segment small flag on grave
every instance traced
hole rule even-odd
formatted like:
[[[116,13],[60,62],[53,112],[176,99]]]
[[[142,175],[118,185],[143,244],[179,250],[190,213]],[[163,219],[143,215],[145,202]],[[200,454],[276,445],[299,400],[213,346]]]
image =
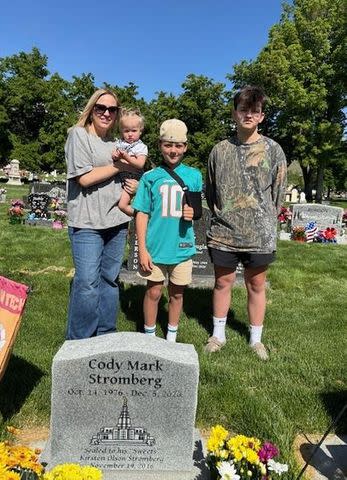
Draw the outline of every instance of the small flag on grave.
[[[305,231],[306,241],[307,243],[312,242],[313,242],[314,239],[318,230],[317,225],[318,224],[314,221],[310,221],[312,222],[307,223],[305,227]]]

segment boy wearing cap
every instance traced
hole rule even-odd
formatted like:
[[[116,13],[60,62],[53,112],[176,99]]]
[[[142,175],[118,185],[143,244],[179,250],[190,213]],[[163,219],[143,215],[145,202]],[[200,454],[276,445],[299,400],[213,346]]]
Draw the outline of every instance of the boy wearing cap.
[[[169,296],[167,340],[175,342],[178,328],[179,319],[183,303],[183,293],[185,286],[191,282],[192,274],[192,257],[196,252],[194,234],[192,222],[194,210],[186,204],[182,207],[183,192],[181,187],[161,165],[142,176],[133,204],[136,214],[136,229],[139,251],[139,275],[147,280],[147,286],[143,304],[145,333],[155,336],[157,312],[165,277],[169,276],[168,290]],[[200,172],[196,169],[183,164],[182,160],[187,149],[187,128],[183,121],[176,119],[171,119],[163,122],[160,128],[160,135],[159,146],[165,166],[173,170],[184,182],[191,192],[198,192],[202,191],[202,177]]]
[[[263,109],[266,101],[266,96],[260,88],[255,86],[246,86],[234,96],[233,118],[236,123],[237,135],[219,143],[212,149],[208,162],[208,170],[206,184],[206,199],[212,214],[210,228],[207,233],[207,240],[209,251],[215,270],[215,284],[213,292],[213,333],[204,349],[208,352],[217,352],[226,343],[225,330],[227,315],[230,305],[230,293],[236,277],[236,268],[240,261],[244,267],[244,278],[247,290],[247,308],[250,325],[250,347],[263,360],[268,360],[268,353],[261,340],[266,303],[266,272],[269,264],[275,260],[277,216],[279,212],[286,182],[286,159],[282,149],[276,142],[258,133],[258,126],[264,119]]]

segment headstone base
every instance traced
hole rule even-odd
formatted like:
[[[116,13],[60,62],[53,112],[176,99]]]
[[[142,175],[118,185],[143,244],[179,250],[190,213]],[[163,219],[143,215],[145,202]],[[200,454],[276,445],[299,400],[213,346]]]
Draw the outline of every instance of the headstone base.
[[[12,177],[11,179],[11,176],[7,182],[7,185],[14,185],[18,186],[22,185],[22,183],[20,179],[21,178]]]

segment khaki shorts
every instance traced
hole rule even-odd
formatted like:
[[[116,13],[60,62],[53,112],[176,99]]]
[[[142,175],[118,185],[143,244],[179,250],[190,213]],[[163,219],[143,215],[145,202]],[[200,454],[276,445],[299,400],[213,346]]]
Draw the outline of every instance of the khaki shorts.
[[[163,264],[154,264],[152,272],[144,272],[139,268],[138,274],[140,277],[153,282],[164,282],[167,276],[172,284],[183,286],[190,284],[192,280],[192,269],[193,263],[191,259],[187,260],[178,264],[169,265]]]

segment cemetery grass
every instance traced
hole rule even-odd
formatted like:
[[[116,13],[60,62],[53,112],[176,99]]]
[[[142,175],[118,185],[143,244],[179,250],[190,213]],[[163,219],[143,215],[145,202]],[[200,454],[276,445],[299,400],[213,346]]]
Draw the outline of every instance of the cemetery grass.
[[[323,434],[346,401],[346,300],[347,284],[346,263],[347,245],[302,244],[280,241],[278,247],[277,260],[269,271],[269,279],[266,322],[263,338],[270,352],[270,361],[262,362],[249,349],[245,289],[241,286],[235,287],[227,327],[227,345],[219,352],[208,356],[202,350],[211,331],[211,291],[190,289],[185,292],[184,308],[177,341],[195,345],[200,361],[200,379],[197,415],[197,427],[207,431],[215,424],[221,424],[235,433],[250,435],[275,442],[281,449],[281,460],[289,462],[293,473],[299,471],[293,452],[293,441],[298,434]],[[7,438],[6,426],[11,425],[23,429],[49,425],[52,358],[64,341],[68,293],[73,269],[67,231],[56,231],[46,228],[9,225],[7,215],[8,204],[0,204],[0,274],[30,286],[30,292],[17,339],[5,375],[0,383],[0,439]],[[145,289],[141,286],[122,285],[119,331],[139,331],[142,326],[142,300]],[[157,330],[159,336],[165,336],[167,305],[165,297],[161,302]],[[27,193],[27,187],[9,187],[7,199],[18,198]],[[342,420],[336,430],[347,433],[346,425]]]

